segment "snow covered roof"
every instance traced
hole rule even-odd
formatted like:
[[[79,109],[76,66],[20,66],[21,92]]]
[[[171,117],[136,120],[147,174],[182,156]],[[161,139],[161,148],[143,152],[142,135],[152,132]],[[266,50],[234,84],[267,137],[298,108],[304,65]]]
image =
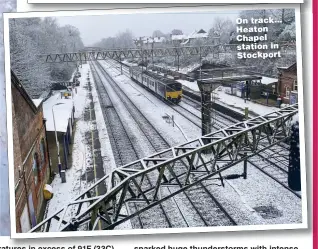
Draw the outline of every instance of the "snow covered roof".
[[[192,32],[188,37],[188,39],[193,39],[202,38],[206,38],[208,37],[208,33],[201,29],[202,30]]]
[[[153,43],[153,38],[151,37],[147,37],[149,38],[143,38],[142,40],[144,44],[151,43]]]
[[[44,102],[43,103],[43,111],[44,117],[47,121],[46,120],[46,125],[47,131],[55,131],[54,126],[53,116],[52,109],[54,106],[54,115],[55,119],[56,129],[59,132],[66,132],[67,130],[68,123],[72,113],[73,104],[73,100],[71,99],[61,99],[61,95],[58,91],[58,93],[56,93]]]
[[[202,29],[198,30],[200,31],[193,31],[191,34],[187,35],[181,34],[183,35],[171,35],[171,39],[174,40],[185,40],[191,39],[206,38],[208,37],[208,33]],[[187,43],[186,41],[184,42]]]
[[[184,34],[180,35],[171,35],[171,40],[182,40],[187,39],[187,35],[182,35]]]
[[[11,69],[11,84],[16,88],[27,103],[34,113],[36,113],[38,111],[38,107],[35,104],[26,90],[23,86],[22,84],[13,71]]]
[[[142,37],[141,39],[144,44],[159,43],[161,43],[165,41],[167,39],[164,37]]]
[[[262,76],[261,83],[265,85],[273,84],[274,83],[278,82],[278,79],[276,78],[274,78]]]
[[[181,43],[181,45],[185,45],[189,43],[190,39],[189,39],[185,40],[185,41]]]
[[[290,72],[297,72],[297,63],[293,63],[293,64],[287,67],[276,67],[280,70],[282,70]]]
[[[43,98],[38,98],[40,99],[32,99],[32,100],[36,107],[40,107],[38,106],[43,102]]]
[[[154,37],[154,42],[157,43],[161,43],[165,41],[166,40],[165,37]]]

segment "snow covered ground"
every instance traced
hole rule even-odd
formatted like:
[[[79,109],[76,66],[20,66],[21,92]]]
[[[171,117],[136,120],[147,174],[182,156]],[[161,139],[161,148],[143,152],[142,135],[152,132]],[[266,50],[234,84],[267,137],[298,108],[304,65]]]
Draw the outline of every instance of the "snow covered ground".
[[[280,224],[301,223],[301,200],[297,197],[252,166],[248,164],[248,179],[225,180],[225,187],[217,186],[215,181],[208,180],[203,183],[226,209],[239,225]],[[92,88],[91,92],[94,105],[94,109],[96,118],[93,122],[84,118],[85,109],[89,106],[89,94],[86,82],[86,76],[89,71],[89,67],[86,63],[81,70],[82,77],[80,86],[74,98],[74,103],[76,107],[76,123],[74,145],[72,154],[73,158],[72,166],[67,172],[67,183],[61,183],[60,177],[56,176],[52,184],[54,193],[54,197],[49,203],[47,210],[48,215],[55,212],[75,197],[93,182],[88,183],[84,176],[90,166],[93,154],[86,142],[84,134],[92,129],[97,129],[101,147],[101,151],[104,170],[106,174],[113,170],[116,166],[111,147],[95,84],[91,72],[90,76]],[[131,100],[172,146],[197,137],[201,134],[201,130],[175,111],[165,103],[124,75],[120,75],[118,70],[106,62],[100,62]],[[154,152],[133,120],[130,114],[107,81],[103,80],[104,85],[116,109],[120,110],[118,114],[127,127],[130,133],[134,135],[136,145],[140,150],[140,157]],[[193,227],[205,225],[198,220],[198,216],[193,212],[192,207],[182,193],[173,199],[162,203],[169,210],[169,215],[174,215],[173,207],[177,204],[186,215],[188,224]],[[223,176],[229,174],[241,174],[243,167],[242,162],[223,173]],[[174,115],[177,125],[173,126],[162,117],[166,115]],[[115,229],[132,229],[130,222],[126,222]],[[66,214],[66,218],[75,211],[70,209]],[[195,186],[187,192],[195,191],[200,186]],[[200,200],[206,204],[205,199]],[[213,213],[208,214],[213,218]],[[219,97],[223,94],[219,92]]]
[[[237,96],[231,95],[225,92],[225,91],[230,88],[222,87],[221,88],[222,90],[220,91],[217,89],[214,91],[217,101],[230,108],[240,112],[243,113],[246,106],[248,108],[250,113],[255,116],[258,115],[265,115],[265,114],[279,110],[279,108],[267,106],[256,103],[250,101],[246,101],[246,104],[244,99]]]
[[[125,75],[120,75],[118,70],[112,66],[105,62],[101,62],[102,65],[104,65],[107,71],[118,83],[121,88],[129,97],[134,103],[164,137],[169,141],[171,146],[181,143],[186,141],[184,134],[187,134],[187,139],[193,139],[201,135],[201,131],[198,127],[191,123],[184,117],[170,107],[151,93],[139,85],[134,82],[128,77]],[[177,125],[173,127],[171,123],[167,123],[167,121],[163,117],[168,115],[169,117],[174,116],[174,119]]]
[[[102,166],[104,169],[104,174],[107,174],[116,167],[106,127],[98,97],[90,69],[88,64],[84,64],[80,71],[82,76],[80,79],[81,84],[77,89],[77,94],[74,93],[75,116],[76,122],[74,141],[72,156],[72,165],[66,172],[67,183],[61,183],[61,179],[59,175],[56,175],[52,183],[54,197],[49,201],[46,212],[46,217],[47,217],[63,207],[71,200],[75,199],[81,192],[98,180],[96,174],[92,180],[88,179],[89,172],[93,172],[93,163],[94,159],[93,156],[96,149],[95,147],[93,152],[92,149],[91,144],[88,144],[85,134],[97,129],[98,131],[98,136],[101,146]],[[90,99],[89,90],[86,78],[89,72],[92,90],[91,92],[94,105],[94,110],[90,110]],[[94,111],[96,120],[92,120],[92,115],[88,115],[89,119],[85,118],[85,113],[87,110]],[[65,218],[67,219],[75,210],[70,208],[66,214]],[[121,228],[131,228],[130,222],[122,224]],[[56,223],[52,222],[51,231],[54,231],[54,226]],[[58,113],[58,109],[54,112]]]
[[[241,225],[270,224],[277,224],[300,223],[302,215],[301,200],[297,197],[257,169],[251,165],[248,165],[248,179],[225,180],[225,187],[217,187],[213,181],[205,181],[204,183],[207,187],[225,207],[232,217]],[[124,75],[120,75],[118,70],[111,66],[106,62],[102,62],[107,71],[117,82],[121,88],[129,97],[134,103],[147,117],[163,136],[173,145],[186,141],[183,135],[174,128],[168,125],[162,120],[161,116],[165,113],[170,113],[174,111],[152,94],[134,82],[128,77]],[[249,107],[256,115],[262,115],[277,109],[252,103],[245,104],[243,99],[238,97],[229,95],[222,91],[216,91],[216,95],[221,103],[237,111],[243,112],[245,106]],[[176,120],[179,125],[191,139],[200,136],[200,129],[193,127],[190,122],[174,112]],[[187,207],[180,196],[176,196],[176,201],[180,204],[180,208],[185,211],[190,222],[194,227],[201,224],[194,222],[195,218],[188,214],[191,207]],[[223,175],[234,174],[242,174],[243,165],[241,163],[223,173]],[[188,82],[192,84],[196,83]]]
[[[0,37],[0,99],[0,154],[0,209],[0,236],[5,236],[10,235],[10,227],[9,204],[9,199],[8,176],[7,146],[6,120],[6,113],[5,92],[4,61],[3,42],[2,13],[5,12],[15,11],[16,5],[16,0],[0,0],[0,9],[1,19]]]

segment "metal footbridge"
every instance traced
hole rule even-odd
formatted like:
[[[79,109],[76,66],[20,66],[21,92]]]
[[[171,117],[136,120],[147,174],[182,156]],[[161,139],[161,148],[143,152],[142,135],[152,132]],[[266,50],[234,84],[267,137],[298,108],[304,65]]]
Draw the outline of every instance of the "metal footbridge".
[[[211,54],[214,58],[218,58],[224,56],[234,56],[237,52],[237,44],[219,44],[217,45],[191,46],[159,47],[161,48],[136,48],[114,49],[102,50],[104,49],[92,49],[73,52],[59,53],[40,55],[41,60],[50,63],[75,62],[83,62],[110,59],[120,60],[124,58],[141,58],[166,57],[171,56],[175,57],[186,56],[199,56],[201,58]],[[284,53],[295,52],[295,44],[291,44],[282,42],[284,43],[280,43],[280,50]]]
[[[240,167],[239,163],[289,138],[290,134],[290,126],[294,115],[298,113],[298,103],[271,113],[244,121],[193,140],[165,150],[130,163],[126,165],[116,168],[87,189],[65,206],[44,220],[29,232],[53,232],[85,230],[112,229],[122,223],[199,183],[207,179],[224,182],[223,172],[232,167]],[[129,212],[125,208],[128,202],[138,202],[144,203],[141,209]],[[95,189],[102,184],[106,187],[106,193],[96,194]],[[169,186],[171,190],[169,195],[164,195],[161,190]],[[145,180],[146,176],[154,183],[149,185]]]

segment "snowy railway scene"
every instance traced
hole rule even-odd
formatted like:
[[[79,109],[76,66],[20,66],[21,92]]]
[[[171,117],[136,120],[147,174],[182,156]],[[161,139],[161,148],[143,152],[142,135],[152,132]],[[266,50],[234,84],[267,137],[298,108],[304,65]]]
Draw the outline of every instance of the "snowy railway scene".
[[[9,41],[12,117],[13,159],[10,173],[14,174],[14,189],[10,190],[15,199],[15,221],[16,233],[43,233],[105,230],[105,234],[117,234],[116,231],[149,229],[190,228],[214,228],[218,231],[236,227],[254,226],[258,230],[260,225],[272,228],[281,225],[302,225],[306,223],[304,182],[303,131],[300,127],[303,120],[298,92],[302,91],[301,75],[297,69],[296,36],[297,16],[294,9],[240,9],[231,11],[62,16],[32,17],[18,16],[9,18]],[[241,39],[243,30],[246,37],[260,37],[254,41]],[[239,58],[242,51],[251,57]],[[260,51],[264,56],[257,56]]]

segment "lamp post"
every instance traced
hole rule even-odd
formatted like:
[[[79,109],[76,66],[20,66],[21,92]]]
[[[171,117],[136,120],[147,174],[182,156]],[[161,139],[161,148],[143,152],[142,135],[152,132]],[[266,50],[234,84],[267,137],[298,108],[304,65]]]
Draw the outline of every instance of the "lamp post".
[[[61,105],[65,104],[63,103],[57,103],[53,105],[52,108],[53,119],[55,134],[56,144],[57,148],[58,160],[58,167],[60,175],[61,175],[62,165],[61,166],[60,154],[60,150],[59,143],[57,135],[56,124],[55,122],[54,109],[53,110],[54,106]]]

